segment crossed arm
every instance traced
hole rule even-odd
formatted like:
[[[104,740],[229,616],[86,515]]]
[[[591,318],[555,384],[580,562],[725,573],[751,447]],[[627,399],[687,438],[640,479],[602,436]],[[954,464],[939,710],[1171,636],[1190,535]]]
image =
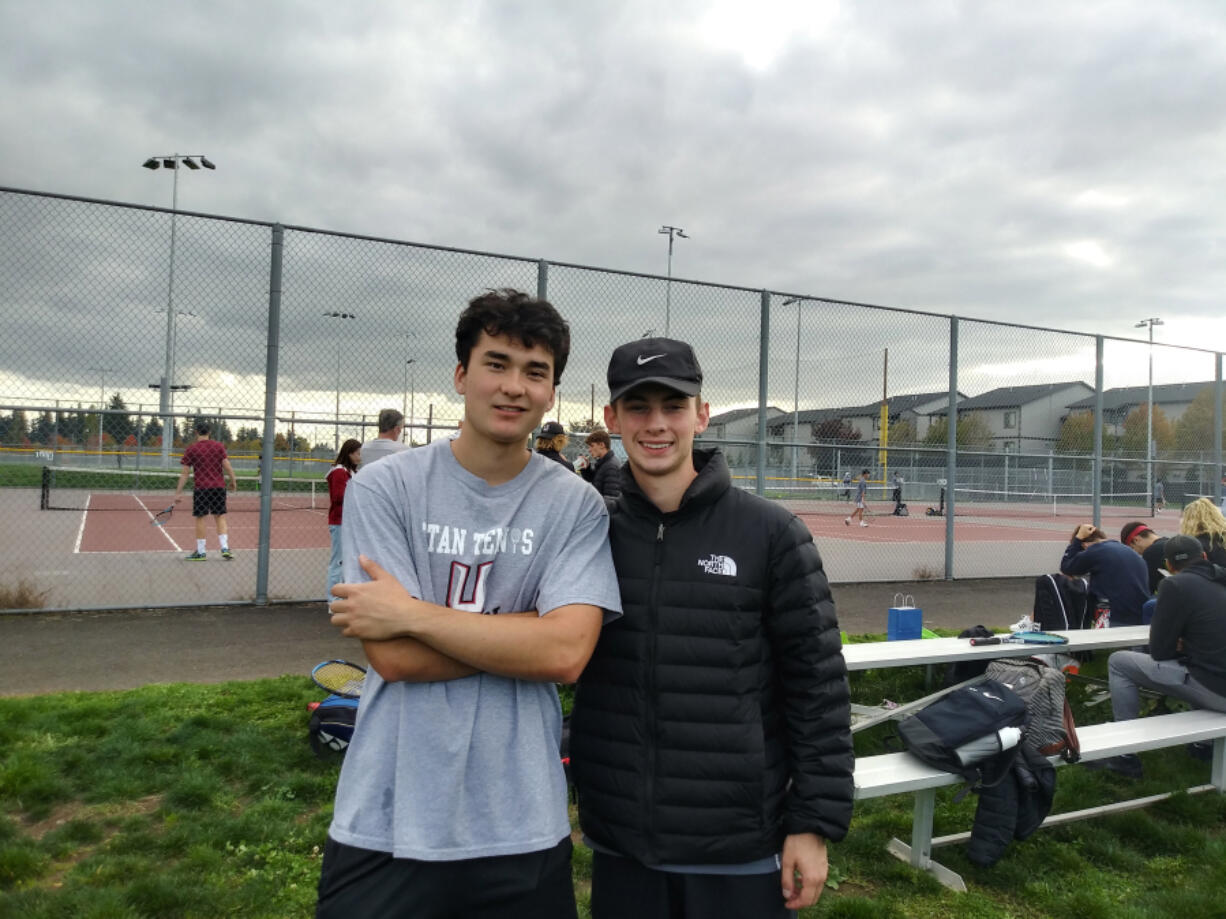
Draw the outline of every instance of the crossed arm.
[[[483,672],[536,681],[575,682],[584,668],[598,638],[603,613],[598,607],[584,604],[564,605],[540,617],[535,610],[488,616],[429,603],[411,596],[394,576],[364,555],[358,561],[371,580],[359,583],[340,583],[333,588],[332,623],[346,635],[359,638],[370,663],[385,681],[424,682],[448,680]]]

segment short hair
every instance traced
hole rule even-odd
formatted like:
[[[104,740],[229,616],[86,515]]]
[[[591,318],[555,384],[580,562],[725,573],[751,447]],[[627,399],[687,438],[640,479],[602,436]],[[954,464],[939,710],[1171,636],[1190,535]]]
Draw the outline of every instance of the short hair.
[[[1127,546],[1131,546],[1132,542],[1147,532],[1151,533],[1155,532],[1148,525],[1141,521],[1131,521],[1124,524],[1121,529],[1120,538],[1120,542]]]
[[[380,411],[378,419],[378,427],[379,433],[386,433],[391,431],[402,424],[404,420],[404,415],[398,410],[391,408],[386,408]]]
[[[210,433],[211,429],[209,422],[202,420],[198,420],[195,424],[194,429],[198,436],[206,436]]]
[[[866,469],[863,469],[860,474],[864,476],[870,475],[870,470]]]
[[[585,443],[589,445],[599,444],[606,448],[611,448],[611,439],[606,431],[602,430],[594,430],[586,436]]]
[[[504,288],[473,298],[460,316],[456,329],[456,355],[461,366],[467,369],[472,351],[483,332],[492,336],[508,335],[529,349],[539,343],[553,356],[553,382],[555,386],[559,384],[568,360],[571,342],[569,325],[547,300],[532,297],[520,291]]]

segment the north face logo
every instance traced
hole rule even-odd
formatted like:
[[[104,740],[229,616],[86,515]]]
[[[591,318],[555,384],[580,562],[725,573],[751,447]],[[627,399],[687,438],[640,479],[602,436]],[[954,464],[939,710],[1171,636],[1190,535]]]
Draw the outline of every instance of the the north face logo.
[[[697,563],[707,574],[714,574],[732,576],[737,575],[737,566],[735,561],[729,557],[720,555],[712,554],[708,559],[699,559]]]

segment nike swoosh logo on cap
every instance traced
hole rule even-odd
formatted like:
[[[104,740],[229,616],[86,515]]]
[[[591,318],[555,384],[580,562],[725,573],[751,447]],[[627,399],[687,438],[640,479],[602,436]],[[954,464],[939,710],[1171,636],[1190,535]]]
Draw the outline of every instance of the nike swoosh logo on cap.
[[[648,356],[637,356],[636,363],[640,366],[658,358],[665,356],[662,352],[661,354],[657,354]]]

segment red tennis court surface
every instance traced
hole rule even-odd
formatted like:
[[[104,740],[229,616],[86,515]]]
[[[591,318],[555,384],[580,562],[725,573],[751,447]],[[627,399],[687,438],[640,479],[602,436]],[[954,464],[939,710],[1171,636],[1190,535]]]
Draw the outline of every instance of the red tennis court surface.
[[[153,525],[154,515],[170,503],[164,496],[151,496],[146,499],[120,495],[104,495],[91,498],[91,506],[79,512],[68,511],[54,512],[81,515],[74,552],[81,553],[107,552],[147,552],[152,551],[191,552],[195,546],[194,520],[191,514],[191,497],[187,494],[163,526]],[[271,519],[270,547],[274,549],[324,548],[330,546],[326,509],[295,508],[288,510],[274,510]],[[255,550],[258,544],[259,520],[258,508],[240,502],[238,509],[229,511],[226,516],[231,547],[236,551]],[[210,546],[216,543],[214,521],[206,521],[206,536]],[[119,507],[120,502],[127,502],[127,506]]]

